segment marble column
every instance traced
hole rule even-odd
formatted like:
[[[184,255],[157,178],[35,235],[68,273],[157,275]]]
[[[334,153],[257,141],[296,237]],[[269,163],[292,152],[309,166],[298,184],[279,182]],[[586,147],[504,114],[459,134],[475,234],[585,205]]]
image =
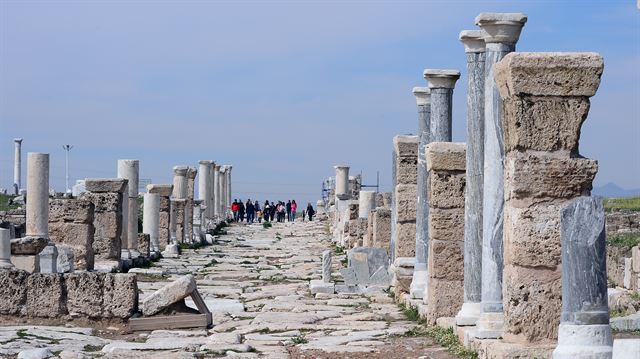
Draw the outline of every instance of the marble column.
[[[464,248],[464,303],[456,318],[456,325],[461,326],[474,326],[480,316],[481,306],[482,239],[483,164],[484,156],[484,100],[485,66],[485,44],[484,40],[485,32],[481,30],[466,30],[461,32],[459,37],[464,46],[467,62],[468,83],[467,96],[467,134],[465,205]]]
[[[173,169],[174,173],[173,182],[172,205],[175,210],[174,221],[174,233],[176,233],[176,240],[181,243],[185,242],[187,238],[186,235],[185,226],[186,218],[184,201],[186,201],[188,187],[187,178],[188,166],[175,166]]]
[[[159,195],[159,237],[158,235],[159,243],[159,250],[164,251],[167,245],[171,243],[171,197],[173,190],[173,185],[169,184],[148,184],[147,189],[148,193],[153,193]]]
[[[185,211],[185,227],[186,236],[188,243],[193,243],[194,237],[193,224],[194,202],[195,180],[196,175],[197,177],[197,169],[189,166],[187,173],[187,193]]]
[[[375,200],[376,191],[359,191],[359,218],[367,219],[371,210],[375,209],[376,205]]]
[[[350,167],[345,165],[338,165],[334,166],[336,173],[336,187],[335,185],[336,198],[339,200],[347,200],[350,198],[349,193],[349,171]]]
[[[145,193],[144,196],[143,219],[143,233],[150,235],[150,248],[151,252],[160,252],[160,246],[159,241],[160,229],[159,225],[160,219],[160,196],[156,193]]]
[[[580,197],[561,209],[562,273],[562,313],[558,336],[558,345],[552,354],[554,359],[575,358],[611,358],[613,342],[609,318],[607,288],[605,218],[602,198]]]
[[[173,189],[172,198],[179,199],[186,199],[187,195],[187,176],[188,166],[175,166],[173,169],[174,173],[173,180]]]
[[[231,196],[232,198],[232,179],[231,175],[233,167],[231,165],[227,165],[226,168],[226,194],[225,198],[226,202],[225,204],[225,208],[229,208],[232,201]]]
[[[484,148],[483,207],[483,217],[482,228],[483,232],[481,290],[481,312],[475,334],[476,338],[499,338],[502,334],[504,321],[502,299],[503,249],[504,170],[504,155],[502,113],[502,102],[493,75],[493,65],[509,53],[514,51],[522,29],[527,19],[526,15],[521,13],[480,13],[474,22],[488,34],[484,38],[486,44],[484,106],[485,115]]]
[[[21,187],[21,144],[23,140],[22,138],[15,138],[14,141],[15,146],[14,161],[14,194],[18,195]]]
[[[11,247],[10,230],[8,229],[0,228],[0,269],[10,268],[14,267],[10,260],[11,258]]]
[[[49,238],[48,228],[49,210],[49,154],[43,153],[35,153],[29,152],[27,162],[27,190],[26,213],[26,237]]]
[[[213,191],[211,199],[213,208],[212,209],[212,215],[216,217],[221,216],[221,204],[220,200],[221,200],[220,172],[221,166],[214,163],[213,182]]]
[[[411,297],[415,299],[422,299],[423,297],[427,282],[427,256],[428,234],[428,209],[427,186],[427,167],[425,155],[425,147],[429,142],[431,115],[431,96],[429,87],[413,87],[413,93],[416,99],[418,111],[418,133],[419,143],[418,147],[417,190],[416,225],[416,260],[410,290]]]
[[[139,161],[131,159],[122,159],[117,161],[117,177],[127,179],[128,181],[128,190],[127,219],[126,223],[127,233],[127,247],[130,254],[130,258],[136,258],[140,256],[138,249],[138,216],[139,208],[138,197],[139,175]],[[126,259],[126,253],[123,253]],[[123,252],[126,248],[122,248]]]
[[[213,207],[211,201],[213,197],[211,192],[212,190],[213,178],[212,180],[213,172],[213,161],[207,160],[199,160],[199,166],[198,193],[198,197],[202,202],[205,207],[204,212],[204,216],[207,218],[212,218]]]
[[[322,259],[322,282],[327,283],[331,282],[332,257],[332,254],[330,250],[326,250],[323,252]]]
[[[219,174],[217,182],[218,186],[218,190],[216,194],[220,196],[216,199],[217,206],[217,216],[222,219],[225,219],[227,214],[226,201],[227,194],[226,193],[226,167],[221,165],[219,170]]]

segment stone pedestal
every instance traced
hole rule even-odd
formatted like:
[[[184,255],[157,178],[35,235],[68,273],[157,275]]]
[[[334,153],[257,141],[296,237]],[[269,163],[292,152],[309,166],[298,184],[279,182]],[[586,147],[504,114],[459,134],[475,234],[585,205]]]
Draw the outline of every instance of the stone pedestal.
[[[157,194],[159,197],[159,212],[158,225],[159,229],[158,236],[158,245],[159,251],[164,251],[166,247],[170,242],[171,238],[170,223],[170,216],[171,208],[170,197],[173,191],[173,185],[167,184],[148,184],[147,189],[148,193]]]
[[[597,169],[597,162],[580,156],[578,152],[580,129],[589,109],[589,98],[596,93],[603,69],[602,57],[594,53],[511,53],[494,66],[495,80],[503,100],[504,148],[506,152],[504,179],[505,204],[504,215],[504,281],[503,285],[504,325],[504,339],[508,342],[532,345],[551,342],[557,338],[562,294],[561,285],[563,263],[561,259],[561,208],[576,197],[589,195]],[[596,268],[596,263],[589,263],[589,268]]]
[[[160,232],[160,196],[156,193],[148,193],[150,192],[144,194],[143,211],[143,233],[148,234],[150,238],[150,252],[160,252],[159,236]]]
[[[503,256],[503,219],[504,197],[504,156],[502,110],[502,104],[493,75],[493,66],[507,54],[515,50],[515,45],[518,40],[522,28],[527,19],[526,15],[519,13],[482,13],[475,18],[476,25],[480,26],[487,34],[484,39],[486,44],[485,59],[485,68],[484,111],[485,115],[484,134],[484,155],[482,231],[483,235],[482,256],[481,294],[482,312],[478,321],[476,334],[477,338],[498,338],[501,334],[502,327],[501,320],[503,310],[502,301]]]
[[[128,187],[127,192],[128,196],[126,213],[127,215],[125,223],[127,235],[127,247],[122,249],[124,253],[127,248],[130,254],[123,253],[124,257],[136,258],[139,256],[138,245],[138,214],[139,208],[138,197],[139,175],[139,161],[131,159],[122,159],[117,161],[117,177],[127,179],[128,181]]]
[[[455,316],[461,308],[463,301],[463,287],[464,205],[466,156],[464,143],[433,142],[426,146],[426,157],[428,173],[429,222],[428,273],[427,284],[424,296],[424,303],[427,304],[426,319],[433,326],[438,318]]]
[[[475,325],[479,317],[481,308],[482,237],[483,170],[484,152],[484,101],[485,67],[485,44],[484,40],[485,32],[481,30],[468,30],[460,32],[460,40],[464,44],[467,61],[468,84],[467,97],[467,139],[466,162],[465,210],[464,241],[464,303],[456,318],[456,325],[461,326],[468,326]]]

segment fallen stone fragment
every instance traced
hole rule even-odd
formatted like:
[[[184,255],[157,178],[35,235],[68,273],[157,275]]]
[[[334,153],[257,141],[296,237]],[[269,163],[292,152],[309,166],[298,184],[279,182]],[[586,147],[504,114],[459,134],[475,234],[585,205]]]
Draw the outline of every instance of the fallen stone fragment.
[[[40,253],[48,243],[48,239],[44,238],[29,236],[25,237],[11,239],[11,255],[31,255]]]
[[[175,281],[166,285],[162,288],[143,300],[142,305],[142,313],[147,316],[153,315],[159,312],[163,309],[189,296],[196,288],[196,283],[194,278],[191,274],[178,279]]]

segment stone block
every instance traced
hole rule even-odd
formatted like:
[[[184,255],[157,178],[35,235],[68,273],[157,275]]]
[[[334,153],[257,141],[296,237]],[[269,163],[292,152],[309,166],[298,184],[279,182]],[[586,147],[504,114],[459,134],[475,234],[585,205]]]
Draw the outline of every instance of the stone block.
[[[431,278],[429,278],[427,284],[428,288],[425,302],[428,303],[426,319],[429,324],[435,325],[438,318],[445,317],[455,317],[462,306],[463,302],[463,280],[446,280]]]
[[[640,246],[636,246],[631,249],[632,254],[632,268],[634,272],[639,273],[640,273]]]
[[[90,224],[93,220],[94,206],[92,202],[86,199],[54,199],[49,202],[49,222],[69,222]]]
[[[449,209],[431,208],[429,211],[429,218],[428,222],[429,228],[429,236],[432,240],[455,241],[464,240],[464,223],[465,217],[464,208],[453,208]]]
[[[85,193],[79,198],[90,201],[94,206],[94,214],[102,212],[120,212],[122,209],[122,194],[116,193]]]
[[[119,259],[121,252],[121,245],[120,234],[122,227],[122,215],[115,212],[105,212],[103,213],[97,213],[95,218],[94,225],[95,230],[94,239],[92,247],[96,258],[107,259]]]
[[[30,273],[17,269],[4,269],[0,271],[0,315],[20,315],[26,303],[27,293],[27,281]]]
[[[395,187],[396,211],[396,220],[399,222],[407,222],[416,220],[417,203],[417,185],[413,184],[400,184]]]
[[[24,237],[11,239],[11,255],[34,255],[40,253],[44,247],[48,244],[48,239],[39,237],[28,236]]]
[[[561,158],[530,153],[515,152],[507,153],[505,161],[505,200],[525,199],[529,202],[539,202],[557,199],[571,199],[583,195],[589,195],[592,188],[592,182],[597,172],[597,161],[584,158]]]
[[[561,204],[553,204],[538,205],[526,208],[515,208],[507,201],[504,210],[504,262],[522,266],[554,268],[561,264],[560,214]]]
[[[516,150],[554,151],[561,150],[577,153],[581,127],[588,114],[590,103],[588,99],[583,97],[569,98],[530,96],[514,97],[507,99],[503,102],[503,110],[504,146],[507,153]]]
[[[148,193],[157,193],[159,196],[164,197],[170,197],[173,191],[173,185],[169,184],[148,184],[146,188],[147,188]]]
[[[427,184],[428,182],[428,188],[429,204],[430,208],[439,208],[443,209],[452,208],[464,208],[465,178],[464,173],[458,173],[438,171],[433,171],[429,173]]]
[[[418,148],[419,140],[418,136],[410,135],[398,135],[393,138],[394,150],[398,157],[418,157]]]
[[[138,250],[141,256],[148,258],[150,255],[150,236],[149,234],[139,233],[138,236]]]
[[[167,197],[162,197],[161,195],[160,200],[160,212],[167,212],[167,214],[170,210],[170,199]]]
[[[417,183],[417,157],[398,157],[396,161],[396,180],[397,184],[401,184],[414,185]]]
[[[604,65],[602,56],[596,53],[530,52],[514,52],[507,55],[499,62],[495,64],[493,69],[495,81],[502,98],[507,98],[512,96],[527,95],[554,96],[584,96],[589,97],[594,96],[599,86]]]
[[[547,269],[543,267],[525,267],[510,265],[505,261],[503,276],[504,339],[510,342],[518,342],[537,343],[546,342],[557,339],[562,305],[561,270],[559,266],[554,269]]]
[[[58,244],[60,245],[56,245],[58,252],[57,260],[57,264],[56,268],[58,273],[69,273],[75,271],[75,257],[73,248],[70,246],[62,244]]]
[[[119,193],[123,193],[128,183],[128,180],[119,178],[89,178],[85,180],[85,186],[87,191],[98,193],[113,192]]]
[[[612,357],[616,359],[636,359],[640,357],[640,338],[629,338],[627,339],[615,339],[613,343]]]
[[[378,208],[373,212],[373,221],[372,246],[382,248],[388,251],[390,250],[391,228],[391,211],[386,208]]]
[[[367,258],[367,253],[358,252],[354,253],[349,253],[349,267],[355,272],[356,281],[358,285],[365,285],[368,283],[370,276],[368,263]]]
[[[440,142],[434,142],[427,145],[426,144],[425,153],[428,171],[465,171],[466,167],[466,143]]]
[[[93,247],[94,233],[94,227],[90,224],[84,224],[60,222],[49,223],[50,239],[58,245],[65,245],[73,249],[75,268],[79,270],[93,270],[94,266],[94,251]]]
[[[138,290],[136,276],[135,274],[119,274],[107,273],[104,279],[103,296],[103,315],[106,317],[123,318],[128,318],[138,311]]]
[[[142,311],[146,317],[158,313],[163,309],[187,297],[197,288],[195,280],[192,275],[186,275],[166,285],[143,300],[142,305]]]
[[[402,223],[396,223],[396,233],[397,237],[395,243],[395,257],[410,257],[415,256],[415,246],[416,226],[416,222],[406,222]]]
[[[462,281],[464,279],[464,275],[463,264],[464,266],[463,255],[464,251],[463,246],[463,241],[449,241],[431,240],[429,244],[428,267],[429,277],[444,280],[458,280]]]
[[[391,276],[387,267],[381,267],[372,274],[367,285],[377,287],[383,287],[388,288],[391,282]]]
[[[350,286],[356,286],[358,283],[354,268],[348,267],[347,268],[343,268],[339,269],[339,271],[342,277],[345,284],[345,285]]]
[[[64,274],[64,280],[67,296],[67,309],[69,314],[92,318],[99,318],[103,316],[103,290],[105,273],[87,272]]]
[[[54,273],[32,273],[27,280],[27,294],[25,312],[27,316],[37,317],[56,318],[62,315],[66,314],[66,310],[65,299],[62,274]]]
[[[370,276],[381,267],[388,268],[389,260],[388,254],[386,250],[381,248],[367,247],[358,247],[352,249],[348,251],[348,262],[351,266],[352,257],[356,254],[361,253],[365,254],[368,266],[368,272]]]
[[[18,269],[23,270],[29,273],[35,273],[40,271],[39,260],[39,255],[11,255],[11,261],[17,270]]]
[[[311,294],[323,293],[330,294],[334,294],[335,290],[335,283],[331,282],[324,282],[321,280],[311,280],[309,286],[309,288],[311,292]]]

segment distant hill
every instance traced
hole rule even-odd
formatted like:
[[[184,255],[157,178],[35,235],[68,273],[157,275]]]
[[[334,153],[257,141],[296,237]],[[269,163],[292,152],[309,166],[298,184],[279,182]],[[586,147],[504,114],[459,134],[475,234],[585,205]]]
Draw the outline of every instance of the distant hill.
[[[624,189],[617,185],[613,183],[608,183],[602,186],[594,186],[592,194],[605,197],[612,198],[620,198],[633,197],[640,196],[640,188],[636,189]]]

